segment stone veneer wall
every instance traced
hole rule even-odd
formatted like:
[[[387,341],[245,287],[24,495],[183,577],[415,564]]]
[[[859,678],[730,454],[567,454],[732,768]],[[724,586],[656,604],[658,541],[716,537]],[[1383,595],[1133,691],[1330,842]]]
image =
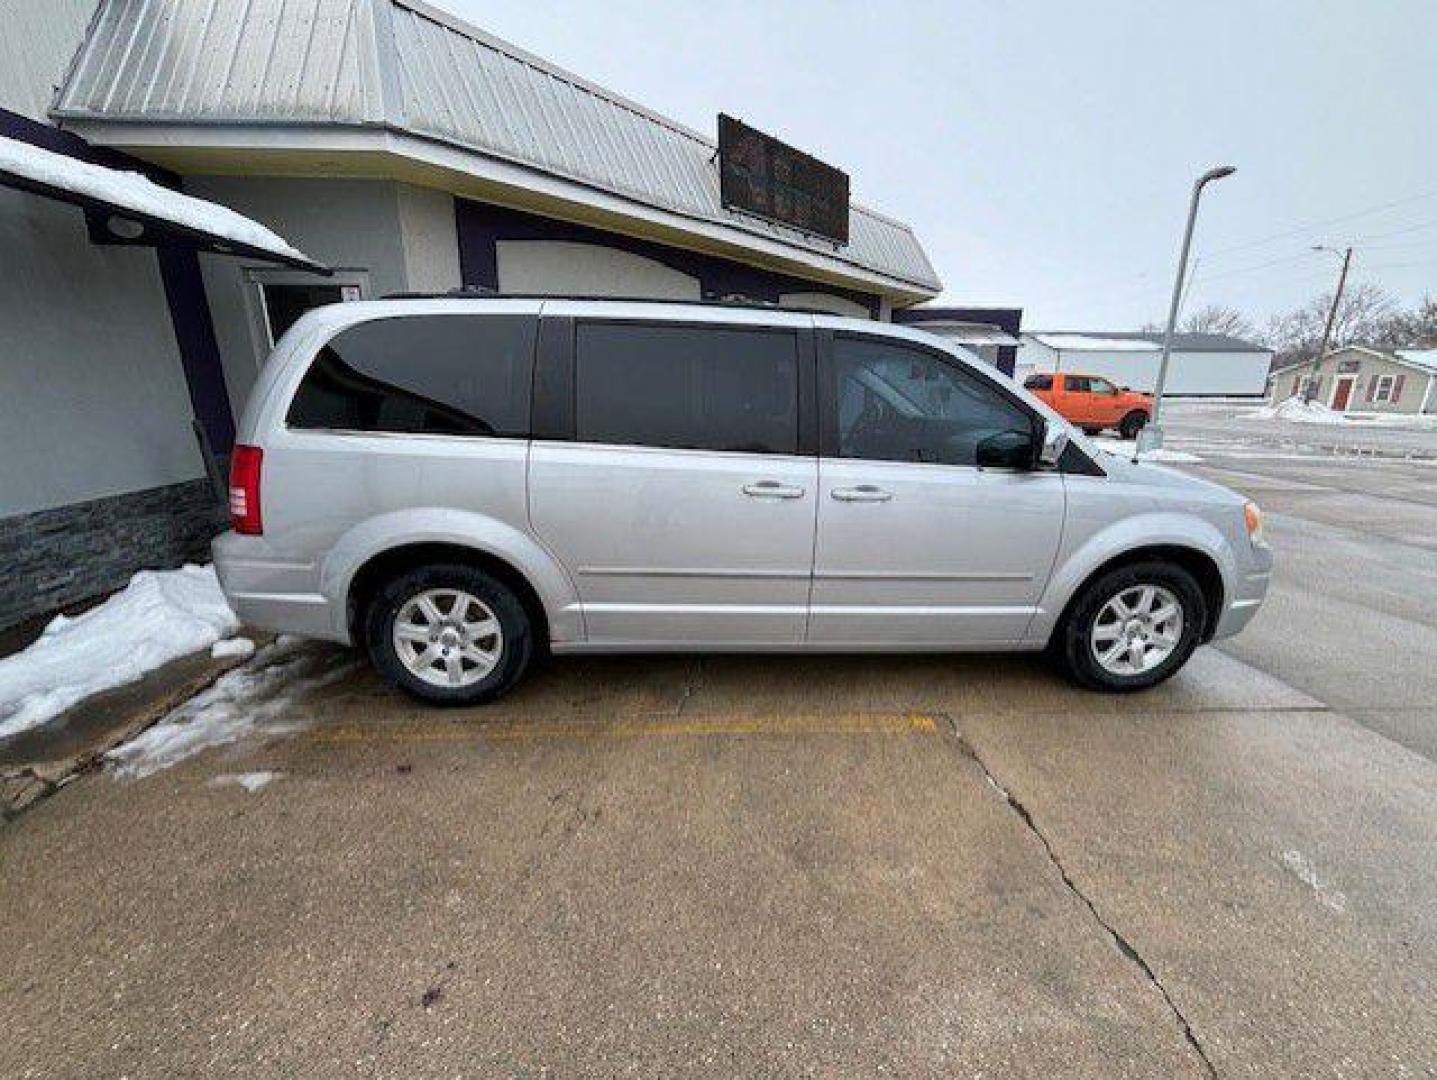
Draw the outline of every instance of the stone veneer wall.
[[[0,519],[0,631],[28,619],[121,588],[135,571],[147,568],[171,568],[187,561],[209,561],[209,541],[225,527],[226,515],[206,478]]]

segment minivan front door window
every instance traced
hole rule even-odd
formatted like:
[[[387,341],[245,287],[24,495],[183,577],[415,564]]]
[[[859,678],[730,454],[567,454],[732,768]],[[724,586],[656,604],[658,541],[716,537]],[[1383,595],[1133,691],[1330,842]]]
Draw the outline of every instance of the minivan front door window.
[[[990,436],[1011,430],[1031,434],[1033,421],[1022,408],[985,383],[931,354],[890,342],[840,337],[834,341],[833,355],[837,393],[837,446],[839,457],[885,461],[974,466],[978,444]]]

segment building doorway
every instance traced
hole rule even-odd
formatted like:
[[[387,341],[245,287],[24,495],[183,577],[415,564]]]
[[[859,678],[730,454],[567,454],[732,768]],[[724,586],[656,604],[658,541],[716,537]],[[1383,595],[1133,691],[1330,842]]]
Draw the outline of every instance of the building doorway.
[[[290,270],[266,269],[249,269],[245,276],[254,289],[255,342],[261,363],[282,335],[308,310],[327,304],[363,299],[368,295],[367,275],[363,271],[341,270],[326,278]]]
[[[1341,376],[1336,379],[1330,406],[1335,411],[1345,411],[1349,405],[1356,378],[1355,376]]]

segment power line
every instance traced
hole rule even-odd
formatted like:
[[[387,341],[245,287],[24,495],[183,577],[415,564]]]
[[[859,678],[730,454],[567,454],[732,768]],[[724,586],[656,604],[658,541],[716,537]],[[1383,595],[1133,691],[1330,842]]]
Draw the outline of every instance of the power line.
[[[1437,220],[1433,220],[1379,234],[1370,234],[1364,237],[1360,236],[1356,239],[1365,246],[1368,242],[1406,234],[1413,232],[1420,231],[1437,227]]]
[[[1278,233],[1227,247],[1204,252],[1205,256],[1211,257],[1247,249],[1348,221],[1427,199],[1437,197],[1437,189],[1380,204],[1328,219],[1296,226]]]
[[[1272,243],[1402,206],[1437,197],[1437,189],[1374,205],[1335,217],[1298,225],[1274,234],[1226,247],[1196,252],[1201,258],[1210,259]],[[1121,285],[1129,281],[1138,281],[1166,271],[1154,268],[1102,279],[1087,285],[1086,290],[1093,291],[1112,285]],[[1436,227],[1437,220],[1382,233],[1354,238],[1360,241],[1381,239]]]

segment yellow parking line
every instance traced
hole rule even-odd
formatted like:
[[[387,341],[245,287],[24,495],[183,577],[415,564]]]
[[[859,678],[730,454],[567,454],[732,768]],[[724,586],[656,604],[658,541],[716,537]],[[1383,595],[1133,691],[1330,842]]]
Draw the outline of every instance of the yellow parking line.
[[[513,741],[540,739],[610,739],[660,737],[696,737],[762,735],[853,734],[872,735],[903,734],[931,734],[939,728],[935,715],[917,711],[897,713],[867,712],[750,714],[682,717],[654,714],[591,721],[556,718],[468,723],[393,722],[369,724],[347,724],[313,728],[309,734],[313,741],[332,743],[404,742]]]

